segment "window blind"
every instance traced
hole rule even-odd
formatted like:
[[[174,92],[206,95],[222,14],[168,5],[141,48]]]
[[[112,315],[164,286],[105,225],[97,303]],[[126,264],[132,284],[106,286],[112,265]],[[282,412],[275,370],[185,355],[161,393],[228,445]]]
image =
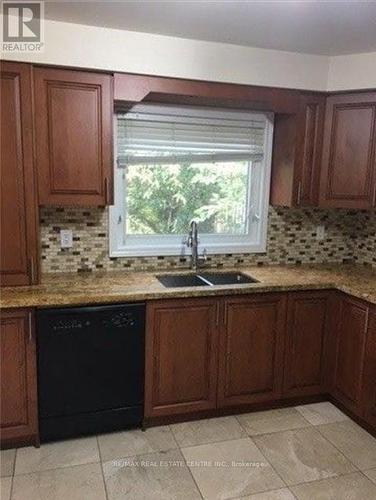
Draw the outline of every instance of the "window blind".
[[[161,164],[185,162],[206,162],[243,160],[259,160],[263,158],[264,150],[266,123],[266,117],[260,114],[225,110],[221,111],[186,107],[179,108],[166,106],[146,105],[135,106],[129,113],[117,114],[117,162],[119,167],[143,164]]]

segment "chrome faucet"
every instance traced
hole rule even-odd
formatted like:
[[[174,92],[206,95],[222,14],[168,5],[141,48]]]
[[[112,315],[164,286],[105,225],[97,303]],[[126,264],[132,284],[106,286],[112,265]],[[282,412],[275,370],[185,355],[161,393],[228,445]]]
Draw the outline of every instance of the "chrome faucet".
[[[199,257],[198,252],[198,225],[196,221],[192,220],[190,224],[190,229],[186,243],[187,247],[191,248],[191,268],[196,272],[201,262],[205,262],[207,258],[205,249],[202,257]]]

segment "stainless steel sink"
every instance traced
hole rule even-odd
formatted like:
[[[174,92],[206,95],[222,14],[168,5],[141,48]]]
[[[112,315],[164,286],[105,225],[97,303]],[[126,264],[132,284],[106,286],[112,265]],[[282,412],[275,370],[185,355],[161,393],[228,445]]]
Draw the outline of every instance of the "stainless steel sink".
[[[238,284],[257,283],[257,280],[240,272],[204,272],[199,274],[199,276],[210,282],[213,285],[223,285]]]
[[[203,286],[207,286],[209,285],[196,274],[175,274],[177,275],[169,274],[164,275],[156,275],[157,279],[167,288],[174,287],[172,288],[179,287],[190,287]]]
[[[156,275],[157,279],[167,288],[204,286],[245,284],[250,283],[257,283],[257,280],[240,272],[201,272],[203,273],[191,274],[172,274]]]

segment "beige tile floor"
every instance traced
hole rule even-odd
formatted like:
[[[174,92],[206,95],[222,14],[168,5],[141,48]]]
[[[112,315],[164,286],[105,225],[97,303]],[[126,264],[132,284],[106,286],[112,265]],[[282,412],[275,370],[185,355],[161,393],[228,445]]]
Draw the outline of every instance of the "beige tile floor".
[[[31,447],[1,451],[1,500],[207,500],[241,500],[376,500],[376,440],[330,403],[319,403],[292,408],[210,419],[149,429],[145,432],[134,430],[42,445],[39,449]]]

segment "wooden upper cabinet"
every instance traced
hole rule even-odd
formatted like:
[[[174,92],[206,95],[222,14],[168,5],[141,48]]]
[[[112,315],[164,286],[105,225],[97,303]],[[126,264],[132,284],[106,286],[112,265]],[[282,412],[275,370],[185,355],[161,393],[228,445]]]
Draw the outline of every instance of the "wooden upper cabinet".
[[[294,201],[296,206],[304,206],[317,205],[318,201],[320,176],[322,148],[323,130],[325,110],[325,97],[321,95],[303,95],[301,99],[301,109],[298,118],[298,133],[296,159],[296,165],[294,183]]]
[[[204,299],[185,299],[148,302],[147,307],[146,337],[145,384],[145,417],[190,413],[201,410],[212,409],[216,407],[217,368],[217,351],[218,333],[217,329],[218,309],[218,302],[214,299],[202,298]]]
[[[284,294],[264,294],[260,296],[231,298],[224,300],[223,309],[223,326],[221,327],[220,342],[218,401],[218,406],[231,406],[276,400],[280,398],[282,389],[283,359],[286,307],[286,298]]]
[[[320,206],[327,207],[337,207],[367,209],[375,205],[376,161],[376,93],[360,93],[358,94],[347,94],[331,96],[327,99],[323,153],[320,195]]]
[[[38,269],[37,248],[37,238],[38,228],[34,179],[31,79],[31,65],[19,63],[1,62],[1,69],[1,216],[1,229],[0,248],[1,254],[0,285],[25,285],[37,282]]]
[[[304,292],[290,293],[288,297],[288,308],[286,342],[284,370],[284,395],[289,397],[319,394],[324,391],[325,359],[326,344],[330,309],[330,294],[326,292]]]
[[[321,94],[302,94],[300,98],[300,106],[298,114],[281,114],[275,116],[271,190],[270,201],[272,205],[277,206],[297,207],[302,206],[314,206],[318,204],[323,129],[325,106],[325,96]]]
[[[345,296],[340,303],[340,312],[338,316],[335,370],[333,393],[334,397],[354,413],[361,415],[362,411],[362,389],[365,349],[368,314],[368,306],[361,301]]]
[[[36,382],[36,363],[35,340],[33,329],[33,319],[31,311],[20,309],[22,310],[2,311],[0,323],[0,330],[1,376],[0,380],[1,408],[0,420],[1,436],[1,443],[6,445],[19,444],[35,444],[38,436],[37,409]]]
[[[43,205],[104,205],[112,203],[112,169],[112,119],[113,109],[112,86],[112,76],[106,74],[46,68],[36,68],[34,72],[35,94],[36,151],[38,174],[39,203]]]
[[[363,378],[363,388],[362,392],[364,413],[364,419],[376,429],[376,307],[373,307],[369,313],[367,336],[365,355],[365,360]]]

